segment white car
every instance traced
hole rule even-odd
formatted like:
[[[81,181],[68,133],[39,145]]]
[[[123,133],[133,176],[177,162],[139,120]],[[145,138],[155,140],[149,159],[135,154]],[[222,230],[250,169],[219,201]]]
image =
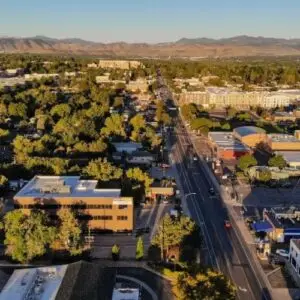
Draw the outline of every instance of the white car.
[[[276,250],[276,254],[277,254],[283,257],[288,258],[289,256],[289,251],[282,249],[278,249]]]

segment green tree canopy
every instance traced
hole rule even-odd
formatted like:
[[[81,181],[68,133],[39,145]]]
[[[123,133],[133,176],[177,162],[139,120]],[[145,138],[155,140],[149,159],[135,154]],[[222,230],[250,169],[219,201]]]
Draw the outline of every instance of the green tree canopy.
[[[99,180],[103,181],[107,181],[115,179],[120,179],[123,173],[122,169],[119,168],[108,162],[106,158],[98,158],[100,159],[92,160],[84,170],[85,173]]]
[[[191,274],[187,272],[182,273],[178,277],[177,284],[178,298],[181,299],[196,300],[200,299],[219,300],[232,300],[236,299],[236,289],[234,285],[221,273],[209,270],[205,272],[198,272],[195,274]]]
[[[67,209],[60,209],[57,214],[59,218],[59,224],[58,228],[57,237],[60,242],[64,247],[72,255],[76,255],[81,254],[83,250],[82,231],[80,226],[74,214],[71,210]]]
[[[147,174],[149,173],[144,172],[139,168],[135,167],[137,168],[131,168],[127,170],[126,175],[128,179],[143,183],[145,189],[145,193],[147,193],[149,190],[151,183],[152,185],[153,179]]]
[[[144,254],[144,245],[142,237],[140,237],[142,236],[138,237],[136,247],[136,258],[137,260],[141,260],[143,258]]]
[[[16,210],[5,214],[3,227],[4,225],[5,238],[4,243],[6,246],[6,254],[10,256],[14,259],[22,263],[27,263],[36,257],[41,256],[46,253],[47,248],[53,241],[55,237],[55,228],[50,226],[46,217],[45,214],[39,211],[31,211],[29,216],[23,214],[21,210]]]
[[[282,155],[276,155],[272,157],[271,157],[268,162],[268,165],[271,167],[277,167],[281,169],[285,167],[286,166],[286,162],[283,157]]]
[[[266,169],[262,169],[264,170],[260,170],[259,173],[258,179],[263,182],[267,182],[271,180],[272,179],[272,175],[270,170]]]
[[[135,131],[139,131],[140,129],[144,129],[146,126],[146,122],[144,118],[141,114],[139,114],[135,115],[132,119],[131,117],[130,123],[133,127]]]
[[[69,116],[71,112],[71,108],[69,104],[65,103],[61,104],[60,104],[53,106],[50,112],[51,115],[54,116],[59,116],[61,118]]]
[[[126,137],[126,135],[123,123],[123,119],[121,115],[117,114],[112,114],[111,116],[106,118],[105,123],[105,128],[104,126],[101,130],[101,134],[102,134],[105,136],[112,136],[110,135],[117,136]]]
[[[246,155],[241,156],[238,161],[238,163],[237,165],[239,169],[243,171],[250,167],[251,166],[255,166],[257,165],[257,161],[254,156],[250,154],[246,154]]]
[[[168,251],[168,248],[172,246],[180,246],[186,237],[192,234],[196,227],[195,221],[186,216],[182,215],[178,218],[173,218],[167,213],[160,221],[156,235],[152,239],[151,243],[161,248],[163,245],[164,251]]]

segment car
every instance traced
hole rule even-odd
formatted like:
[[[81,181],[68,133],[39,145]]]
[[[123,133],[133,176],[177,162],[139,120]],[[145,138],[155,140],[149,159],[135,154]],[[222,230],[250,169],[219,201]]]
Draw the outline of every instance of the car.
[[[197,155],[194,155],[193,158],[194,161],[197,161],[198,159]]]
[[[209,188],[209,194],[211,195],[215,195],[215,191],[214,188],[210,187],[212,188]]]
[[[283,257],[288,258],[289,256],[289,251],[288,251],[284,249],[277,249],[275,253],[278,255],[282,256]]]
[[[137,228],[135,231],[135,236],[137,237],[142,235],[146,233],[149,233],[150,232],[150,228],[149,227],[145,227],[143,228]]]
[[[229,229],[230,227],[231,229],[231,224],[229,220],[225,220],[224,223],[225,228]]]

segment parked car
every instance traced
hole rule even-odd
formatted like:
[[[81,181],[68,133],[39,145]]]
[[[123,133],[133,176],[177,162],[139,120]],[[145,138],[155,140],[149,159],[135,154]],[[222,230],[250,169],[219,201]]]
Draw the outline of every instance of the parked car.
[[[149,227],[145,227],[143,228],[137,228],[135,231],[135,236],[137,237],[142,235],[146,233],[149,233],[150,232],[150,228]]]
[[[229,220],[225,220],[224,223],[224,225],[226,229],[230,229],[232,226],[230,221]]]
[[[289,256],[289,251],[288,251],[284,249],[277,249],[275,253],[283,257],[288,258]]]

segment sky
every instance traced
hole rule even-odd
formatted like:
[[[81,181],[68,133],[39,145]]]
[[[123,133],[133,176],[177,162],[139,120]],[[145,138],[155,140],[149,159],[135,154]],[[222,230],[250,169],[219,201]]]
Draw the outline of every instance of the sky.
[[[20,0],[0,0],[0,36],[27,37],[42,35],[55,38],[80,38],[100,42],[114,42],[118,41],[133,42],[147,42],[151,43],[175,41],[183,37],[192,38],[202,37],[217,38],[229,37],[240,35],[292,38],[300,38],[300,0],[152,0]]]

